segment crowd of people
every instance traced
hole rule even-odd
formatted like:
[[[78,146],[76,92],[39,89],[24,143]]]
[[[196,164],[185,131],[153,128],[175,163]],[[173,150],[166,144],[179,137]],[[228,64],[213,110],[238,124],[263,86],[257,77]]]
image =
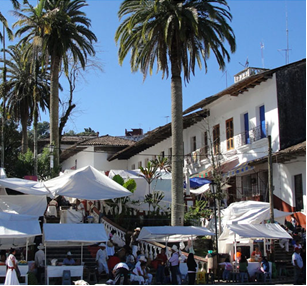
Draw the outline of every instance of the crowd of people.
[[[264,281],[272,274],[272,270],[266,256],[264,256],[260,250],[258,245],[256,244],[251,254],[249,259],[247,259],[246,255],[242,253],[241,247],[237,247],[237,250],[233,257],[233,263],[231,263],[229,258],[220,264],[223,268],[222,279],[228,281],[231,279],[239,280],[242,284],[245,281]],[[289,227],[284,225],[281,226],[289,233],[292,238],[290,239],[283,238],[279,240],[279,246],[287,252],[292,252],[291,263],[293,266],[293,277],[296,285],[306,284],[306,234],[305,230],[299,227],[294,217],[292,217]],[[249,262],[259,262],[259,266],[254,276],[250,277],[248,269]]]
[[[131,236],[130,244],[121,248],[114,245],[115,249],[115,253],[111,255],[108,254],[107,249],[108,245],[104,243],[100,243],[96,256],[99,277],[106,276],[109,278],[108,284],[130,284],[149,285],[153,283],[153,276],[152,271],[155,271],[155,284],[169,284],[176,285],[181,284],[183,277],[192,285],[195,282],[196,276],[197,265],[194,258],[194,254],[191,252],[187,257],[181,253],[181,251],[175,243],[171,248],[168,256],[167,253],[166,248],[161,248],[154,259],[152,260],[145,256],[139,249],[138,241],[137,239],[141,228],[135,228]],[[185,278],[180,272],[180,263],[186,263],[187,267],[187,274]],[[112,239],[112,235],[109,239]]]

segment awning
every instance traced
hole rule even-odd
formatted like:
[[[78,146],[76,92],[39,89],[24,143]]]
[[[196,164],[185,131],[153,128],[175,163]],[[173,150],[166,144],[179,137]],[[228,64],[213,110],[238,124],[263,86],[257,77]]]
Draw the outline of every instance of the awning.
[[[287,231],[277,224],[229,224],[225,227],[227,228],[234,233],[235,233],[241,237],[257,239],[255,238],[279,239],[286,238],[286,239],[290,239],[292,238]],[[219,240],[222,240],[226,238],[221,236]]]
[[[197,189],[191,189],[190,191],[192,194],[199,195],[210,190],[210,184],[206,184]]]
[[[236,159],[235,160],[228,162],[227,162],[223,164],[219,167],[217,168],[217,172],[224,174],[227,173],[238,165],[239,161],[240,160]],[[211,166],[205,170],[198,173],[192,176],[192,177],[207,178],[212,177],[213,173],[213,167]]]
[[[206,184],[212,183],[211,182],[211,181],[207,179],[198,177],[192,177],[194,178],[190,178],[190,188],[195,189],[196,189]],[[184,182],[184,188],[186,188],[186,182]]]
[[[254,169],[254,167],[249,165],[250,162],[252,162],[252,161],[248,161],[237,165],[222,176],[225,176],[230,177],[234,176],[250,171]]]
[[[186,241],[189,239],[194,239],[198,236],[205,236],[209,235],[212,236],[215,234],[204,227],[186,226],[157,226],[155,227],[143,227],[138,237],[138,240],[154,241],[163,242],[175,242]]]
[[[104,242],[108,240],[108,237],[105,231],[104,225],[102,224],[60,224],[44,223],[44,231],[43,235],[44,239],[44,244],[47,246],[72,246],[91,245],[100,242]]]

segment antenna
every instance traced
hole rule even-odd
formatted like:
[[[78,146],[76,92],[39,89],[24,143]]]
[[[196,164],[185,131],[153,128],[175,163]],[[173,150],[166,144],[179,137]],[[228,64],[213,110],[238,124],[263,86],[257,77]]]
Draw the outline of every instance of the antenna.
[[[265,67],[264,62],[264,56],[263,52],[264,48],[264,44],[261,40],[260,46],[261,48],[261,52],[262,64],[262,68],[264,68]]]
[[[240,62],[238,63],[241,65],[245,68],[249,67],[249,65],[248,56],[244,65]]]
[[[285,53],[285,64],[289,64],[289,51],[292,49],[289,49],[289,35],[288,24],[288,20],[287,5],[286,6],[286,34],[287,48],[285,49],[280,49],[277,51],[284,51]]]

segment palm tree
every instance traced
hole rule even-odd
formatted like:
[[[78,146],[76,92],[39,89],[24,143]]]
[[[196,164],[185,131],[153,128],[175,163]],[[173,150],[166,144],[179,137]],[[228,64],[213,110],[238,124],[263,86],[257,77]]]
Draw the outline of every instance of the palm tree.
[[[30,9],[23,9],[24,14],[20,13],[14,13],[21,19],[13,25],[22,27],[15,33],[18,35],[27,34],[21,41],[23,43],[37,41],[39,38],[44,55],[50,57],[51,80],[50,81],[50,143],[53,143],[55,147],[54,162],[54,168],[57,169],[59,165],[59,152],[60,148],[59,141],[59,72],[63,63],[65,72],[68,70],[68,54],[71,52],[74,62],[80,62],[81,67],[84,68],[86,64],[88,55],[92,56],[96,54],[92,43],[98,41],[94,33],[90,31],[91,22],[81,10],[87,5],[85,0],[40,0],[36,10],[26,1]]]
[[[2,79],[3,79],[1,90],[2,106],[2,116],[1,137],[1,150],[2,148],[1,157],[1,167],[4,167],[4,152],[5,148],[4,143],[4,132],[6,112],[6,67],[4,62],[3,71],[3,75]],[[0,42],[3,42],[3,57],[5,63],[5,31],[6,31],[10,40],[13,38],[13,34],[11,30],[9,29],[8,24],[6,19],[0,11],[0,21],[3,25],[3,32],[2,34],[0,29]],[[18,0],[11,0],[11,1],[15,10],[19,8],[19,4]]]
[[[42,73],[42,69],[40,69],[37,78],[32,71],[32,61],[24,57],[24,51],[27,49],[22,47],[15,45],[17,46],[9,46],[6,52],[9,56],[9,58],[6,62],[7,70],[7,75],[8,81],[6,85],[7,89],[7,105],[8,111],[16,121],[20,121],[22,128],[22,152],[26,153],[28,148],[27,129],[28,124],[33,120],[33,117],[38,117],[38,108],[39,106],[43,112],[49,105],[48,101],[49,89],[49,73]],[[38,101],[34,100],[33,92],[36,88]],[[40,105],[36,108],[35,108],[36,104]],[[4,62],[1,59],[0,62]]]
[[[143,74],[145,80],[148,70],[151,75],[155,65],[162,73],[162,78],[169,76],[169,65],[171,74],[172,128],[172,204],[171,225],[183,225],[184,216],[183,181],[183,129],[182,106],[182,73],[185,82],[189,82],[191,72],[194,76],[196,62],[201,69],[203,60],[205,69],[207,71],[207,61],[212,50],[221,69],[225,68],[225,57],[229,62],[230,56],[223,43],[228,42],[231,52],[235,52],[235,37],[232,29],[228,23],[232,18],[226,0],[187,0],[183,1],[165,0],[124,0],[120,7],[118,14],[120,19],[125,18],[116,31],[115,39],[119,44],[119,61],[121,65],[129,50],[131,53],[130,64],[133,72],[140,70]]]

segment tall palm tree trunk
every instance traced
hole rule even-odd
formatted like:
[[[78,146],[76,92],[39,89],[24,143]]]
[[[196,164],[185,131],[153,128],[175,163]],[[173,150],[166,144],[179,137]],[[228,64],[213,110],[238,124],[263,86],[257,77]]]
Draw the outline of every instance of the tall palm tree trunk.
[[[172,186],[171,191],[172,195],[171,218],[171,225],[174,226],[179,225],[183,225],[184,221],[184,210],[183,187],[183,129],[182,106],[182,82],[180,74],[177,73],[172,75],[171,84],[171,100],[172,104],[171,108],[172,116],[172,122],[171,126],[172,132]]]
[[[26,153],[28,149],[28,135],[27,131],[28,117],[26,113],[25,112],[22,116],[21,122],[22,130],[22,153]]]
[[[50,144],[54,143],[54,169],[57,170],[59,166],[59,152],[60,148],[59,143],[59,91],[58,87],[59,83],[59,73],[60,63],[61,59],[57,56],[53,55],[51,59],[51,78],[50,83],[51,81],[50,90]]]

